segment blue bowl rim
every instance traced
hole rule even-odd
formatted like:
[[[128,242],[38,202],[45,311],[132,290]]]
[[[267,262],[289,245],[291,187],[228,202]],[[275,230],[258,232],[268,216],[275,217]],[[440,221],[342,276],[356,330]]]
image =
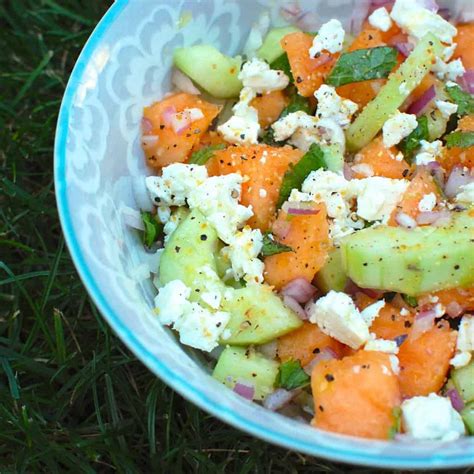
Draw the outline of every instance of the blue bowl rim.
[[[183,378],[178,375],[168,366],[152,355],[123,323],[105,299],[95,279],[88,266],[75,235],[72,220],[72,214],[68,201],[66,181],[66,148],[69,126],[69,112],[78,87],[85,70],[98,45],[107,31],[131,0],[116,0],[101,19],[81,51],[67,84],[60,109],[56,130],[54,152],[54,173],[56,200],[61,224],[67,245],[73,261],[81,279],[100,312],[114,331],[134,354],[154,373],[185,398],[209,413],[237,428],[267,441],[283,447],[333,461],[376,467],[405,469],[448,468],[470,466],[474,460],[473,456],[450,456],[435,454],[423,457],[391,456],[364,453],[364,449],[356,450],[349,448],[333,448],[293,439],[290,435],[286,435],[261,426],[255,421],[241,416],[196,390]]]

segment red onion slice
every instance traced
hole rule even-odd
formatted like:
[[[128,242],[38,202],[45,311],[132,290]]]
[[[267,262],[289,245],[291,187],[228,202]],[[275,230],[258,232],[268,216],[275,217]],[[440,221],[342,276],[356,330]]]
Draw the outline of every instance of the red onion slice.
[[[474,95],[474,69],[468,69],[464,74],[462,77],[462,84],[465,90],[470,93]]]
[[[306,373],[311,376],[311,374],[315,366],[320,362],[325,360],[329,360],[338,359],[337,355],[333,350],[329,348],[325,348],[318,354],[306,365],[303,368]]]
[[[431,224],[439,225],[438,222],[441,221],[445,223],[451,219],[451,215],[449,211],[445,210],[440,211],[428,211],[419,213],[416,218],[416,222],[420,225],[433,225]]]
[[[301,320],[307,320],[308,316],[301,305],[299,304],[297,300],[290,296],[283,296],[283,301],[285,305],[296,313]]]
[[[176,113],[176,108],[173,106],[169,106],[165,108],[162,114],[162,119],[165,124],[169,126],[171,126],[171,123],[172,119]]]
[[[456,411],[461,411],[464,407],[465,405],[463,400],[461,396],[458,391],[454,388],[453,389],[449,389],[446,393],[450,400],[453,407]]]
[[[319,209],[315,209],[313,203],[307,202],[299,202],[295,201],[289,202],[288,201],[283,204],[282,209],[289,214],[296,215],[315,215],[319,213]]]
[[[297,395],[298,391],[289,391],[279,388],[267,396],[263,402],[263,406],[271,411],[275,411],[283,407],[287,404]]]
[[[141,121],[141,125],[142,131],[144,134],[150,133],[152,130],[153,126],[151,121],[147,118],[143,117]]]
[[[435,98],[436,94],[435,87],[431,86],[416,100],[408,107],[407,112],[409,114],[414,114],[420,116],[428,104]]]
[[[395,219],[398,224],[402,227],[406,228],[407,229],[412,229],[417,227],[417,222],[412,217],[405,213],[400,212],[396,214]]]
[[[397,42],[392,45],[405,57],[408,57],[412,51],[413,50],[413,46],[411,43],[407,42]]]
[[[446,7],[443,7],[439,9],[438,14],[440,16],[444,19],[448,21],[451,19],[452,15],[450,9]]]
[[[448,198],[452,198],[456,196],[460,191],[461,186],[466,185],[474,181],[474,173],[472,173],[459,166],[455,166],[452,170],[446,183],[444,190],[445,193]]]
[[[304,278],[296,278],[283,287],[281,291],[281,295],[291,297],[299,303],[304,303],[308,302],[311,298],[315,296],[317,292],[317,288],[312,285]]]
[[[430,330],[434,325],[437,314],[433,309],[429,309],[425,311],[422,311],[416,315],[410,334],[413,339],[420,337],[424,333]]]
[[[248,384],[249,385],[237,382],[234,387],[233,391],[244,398],[248,400],[252,400],[255,393],[255,389],[252,385]]]
[[[434,13],[437,13],[439,9],[439,7],[436,1],[434,0],[418,0],[419,5],[430,11]]]
[[[458,317],[462,314],[464,310],[462,306],[458,303],[455,301],[451,301],[446,307],[446,312],[449,317],[454,318]]]
[[[343,170],[344,179],[349,180],[353,179],[354,175],[354,173],[351,167],[348,163],[344,163]]]

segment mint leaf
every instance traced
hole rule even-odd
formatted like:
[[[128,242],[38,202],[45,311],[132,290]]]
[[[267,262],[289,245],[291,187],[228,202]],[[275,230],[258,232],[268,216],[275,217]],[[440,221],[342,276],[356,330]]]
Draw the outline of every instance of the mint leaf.
[[[446,144],[448,149],[454,147],[458,147],[465,148],[469,147],[474,146],[474,132],[470,131],[469,132],[455,131],[446,136]]]
[[[402,294],[402,297],[405,302],[406,303],[410,306],[412,307],[416,307],[418,306],[418,302],[416,297],[411,296],[404,294]]]
[[[144,226],[144,230],[142,236],[142,240],[143,244],[147,247],[151,247],[159,238],[163,231],[163,225],[157,221],[157,219],[149,212],[142,212],[141,216]]]
[[[226,145],[222,144],[218,144],[214,145],[211,145],[198,150],[192,154],[188,162],[190,164],[202,165],[206,164],[209,159],[213,157],[215,151],[224,149]]]
[[[327,169],[326,163],[324,157],[324,152],[318,144],[312,144],[309,149],[295,165],[290,165],[289,169],[285,172],[280,190],[277,206],[279,208],[288,198],[293,188],[294,189],[300,189],[303,182],[310,173],[312,171],[322,168]]]
[[[283,110],[279,118],[282,118],[293,112],[302,111],[306,113],[311,113],[311,107],[308,99],[302,96],[295,92],[290,98],[290,102]]]
[[[333,86],[337,86],[374,79],[387,78],[397,62],[397,49],[383,46],[374,48],[362,49],[342,54],[327,78],[326,82]]]
[[[275,141],[274,136],[274,130],[270,127],[268,127],[262,134],[260,137],[260,142],[266,144],[270,146],[279,147],[283,146],[284,142],[279,142]]]
[[[282,244],[276,241],[272,233],[270,232],[265,232],[263,235],[263,244],[261,252],[261,255],[264,257],[286,252],[292,252],[294,251],[292,247]]]
[[[412,131],[409,135],[398,144],[398,149],[403,152],[405,158],[410,164],[413,159],[415,153],[420,147],[420,140],[429,140],[428,120],[426,116],[422,116],[418,118],[418,125],[416,129]]]
[[[290,79],[290,83],[294,83],[294,79],[292,73],[291,68],[288,57],[286,53],[284,53],[281,55],[270,64],[270,68],[276,70],[280,70],[284,72],[289,78]]]
[[[394,438],[396,434],[401,432],[401,418],[402,412],[400,407],[394,407],[392,410],[392,416],[394,417],[394,421],[393,425],[389,428],[388,437],[390,439],[394,439]]]
[[[462,90],[460,86],[455,85],[453,86],[447,86],[445,89],[452,101],[458,105],[457,115],[462,116],[470,114],[474,114],[474,96]]]
[[[290,359],[280,365],[279,371],[276,382],[278,387],[283,388],[287,390],[291,390],[305,386],[309,385],[310,378],[303,369],[299,360],[294,360]]]

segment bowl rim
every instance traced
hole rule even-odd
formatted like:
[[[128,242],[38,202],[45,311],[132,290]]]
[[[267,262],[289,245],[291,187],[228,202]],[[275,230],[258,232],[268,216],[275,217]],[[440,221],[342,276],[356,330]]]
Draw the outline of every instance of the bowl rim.
[[[101,19],[86,42],[76,62],[67,84],[60,108],[56,129],[54,151],[54,172],[55,192],[60,222],[72,260],[85,287],[103,317],[128,348],[155,374],[170,387],[192,403],[221,420],[249,434],[287,449],[292,449],[309,455],[334,461],[376,467],[399,469],[420,469],[433,468],[442,469],[470,466],[474,461],[474,456],[467,454],[463,456],[456,455],[451,456],[434,452],[430,455],[423,456],[415,455],[389,456],[364,452],[364,448],[321,446],[312,442],[296,440],[288,435],[261,426],[258,421],[244,417],[204,395],[189,384],[186,379],[177,374],[169,367],[150,353],[120,319],[103,295],[98,284],[88,266],[74,231],[71,208],[68,201],[66,179],[66,147],[68,135],[71,106],[82,77],[97,47],[113,23],[133,0],[116,0],[110,7]]]

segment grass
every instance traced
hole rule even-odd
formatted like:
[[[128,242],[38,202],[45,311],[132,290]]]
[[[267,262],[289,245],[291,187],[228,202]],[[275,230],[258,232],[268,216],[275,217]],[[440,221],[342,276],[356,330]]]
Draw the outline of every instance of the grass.
[[[147,472],[170,473],[192,472],[205,473],[312,473],[369,472],[362,468],[343,466],[280,449],[244,434],[211,417],[177,395],[145,368],[114,335],[99,315],[79,280],[64,244],[55,206],[52,171],[54,130],[60,101],[69,73],[82,46],[108,4],[94,0],[4,0],[0,5],[0,294],[0,473],[63,472],[85,473],[104,472],[138,473]]]

